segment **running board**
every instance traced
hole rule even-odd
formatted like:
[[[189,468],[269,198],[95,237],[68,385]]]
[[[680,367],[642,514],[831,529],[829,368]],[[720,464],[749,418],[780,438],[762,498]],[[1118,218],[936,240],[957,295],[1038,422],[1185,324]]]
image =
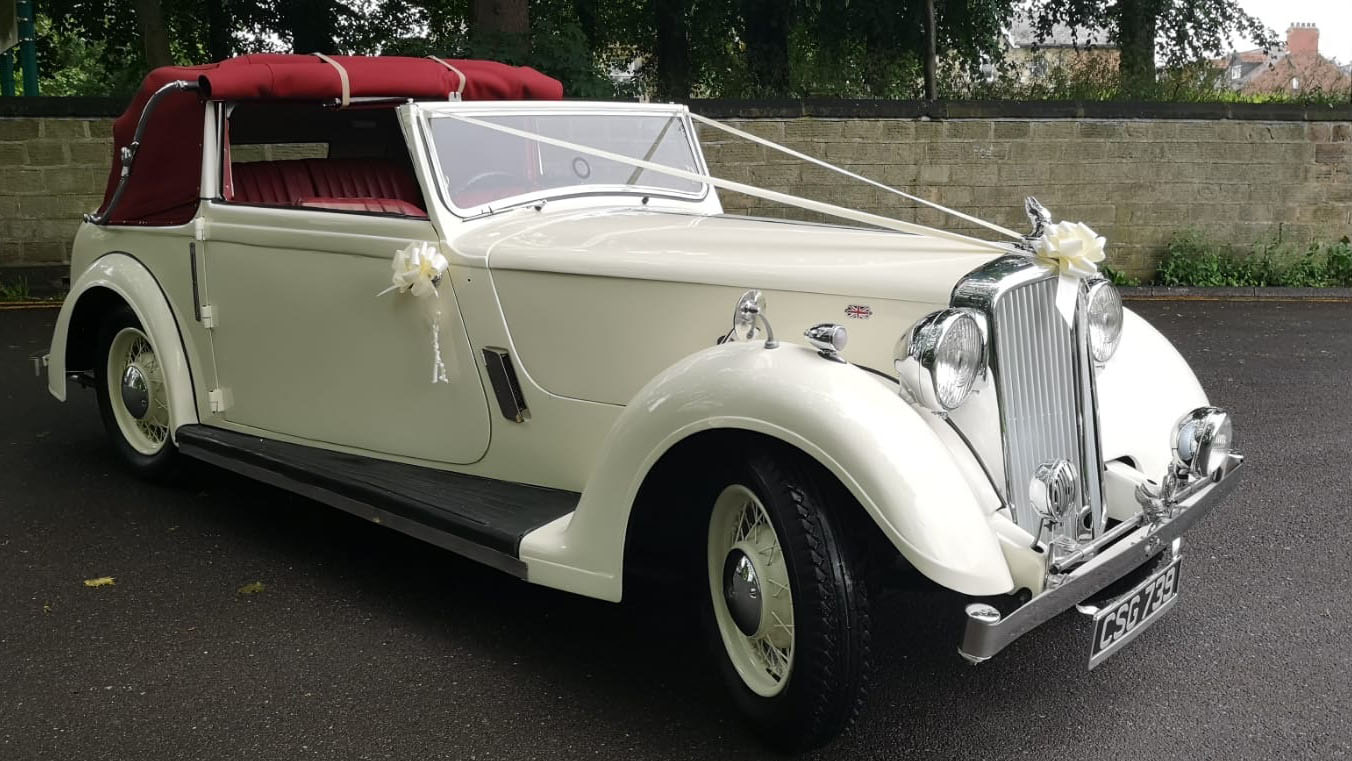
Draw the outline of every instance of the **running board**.
[[[341,509],[524,579],[527,567],[518,555],[521,538],[527,533],[573,511],[581,497],[577,493],[491,479],[277,441],[198,424],[179,427],[174,438],[184,454]]]

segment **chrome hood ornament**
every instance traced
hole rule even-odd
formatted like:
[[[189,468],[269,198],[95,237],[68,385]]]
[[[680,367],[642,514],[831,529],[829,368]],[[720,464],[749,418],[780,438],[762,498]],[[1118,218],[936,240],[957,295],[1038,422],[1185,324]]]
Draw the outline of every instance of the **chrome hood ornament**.
[[[1030,196],[1025,199],[1024,208],[1032,229],[1020,242],[1020,247],[1033,253],[1035,242],[1043,237],[1052,224],[1051,212],[1034,197]]]

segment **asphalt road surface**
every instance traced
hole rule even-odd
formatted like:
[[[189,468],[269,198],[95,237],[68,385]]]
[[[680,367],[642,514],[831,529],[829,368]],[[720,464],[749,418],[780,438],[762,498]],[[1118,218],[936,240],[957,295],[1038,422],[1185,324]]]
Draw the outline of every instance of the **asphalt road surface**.
[[[660,599],[611,605],[532,586],[326,507],[201,464],[174,485],[144,484],[121,470],[103,439],[92,392],[73,387],[70,403],[58,404],[32,374],[25,358],[47,346],[56,310],[0,311],[0,759],[665,759],[735,759],[772,757],[737,722],[699,638],[697,623]],[[1352,486],[1348,460],[1352,442],[1352,304],[1139,302],[1132,305],[1181,347],[1216,403],[1232,409],[1249,466],[1241,489],[1188,536],[1180,604],[1129,647],[1092,672],[1086,671],[1088,634],[1078,613],[1063,615],[981,667],[967,666],[955,653],[960,601],[936,590],[902,594],[882,604],[875,631],[876,685],[859,727],[815,758],[1334,759],[1352,756]],[[113,586],[86,587],[84,579],[115,576]]]

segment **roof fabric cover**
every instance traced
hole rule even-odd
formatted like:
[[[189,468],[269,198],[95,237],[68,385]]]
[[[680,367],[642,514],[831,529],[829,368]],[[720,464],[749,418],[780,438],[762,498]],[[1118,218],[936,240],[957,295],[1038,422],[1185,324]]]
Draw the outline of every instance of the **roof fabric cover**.
[[[113,123],[114,159],[100,212],[106,207],[118,185],[121,170],[120,151],[132,141],[144,107],[153,93],[167,83],[182,79],[198,83],[201,90],[173,92],[160,101],[147,123],[127,186],[106,224],[173,225],[186,223],[196,214],[199,195],[204,110],[202,100],[259,100],[326,101],[342,99],[345,75],[350,98],[382,96],[421,99],[446,99],[459,90],[464,100],[556,100],[562,98],[562,83],[527,67],[516,67],[489,61],[395,57],[334,56],[329,59],[343,68],[342,75],[334,64],[315,55],[262,54],[243,56],[201,66],[157,68],[149,74],[123,114]]]

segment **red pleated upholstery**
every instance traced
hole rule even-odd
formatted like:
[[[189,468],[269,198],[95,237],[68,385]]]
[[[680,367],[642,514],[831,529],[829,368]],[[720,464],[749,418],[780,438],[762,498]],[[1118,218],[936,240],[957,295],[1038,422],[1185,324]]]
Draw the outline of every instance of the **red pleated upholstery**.
[[[304,161],[316,191],[310,195],[337,198],[394,198],[417,204],[421,199],[416,184],[408,172],[389,162],[367,159],[309,159]]]
[[[300,197],[317,195],[308,170],[303,160],[237,163],[232,166],[233,181],[233,200],[238,202],[274,205],[294,205]]]
[[[280,161],[235,163],[232,167],[233,196],[225,199],[243,203],[364,211],[426,217],[418,187],[410,173],[392,162],[376,159],[300,159]]]

